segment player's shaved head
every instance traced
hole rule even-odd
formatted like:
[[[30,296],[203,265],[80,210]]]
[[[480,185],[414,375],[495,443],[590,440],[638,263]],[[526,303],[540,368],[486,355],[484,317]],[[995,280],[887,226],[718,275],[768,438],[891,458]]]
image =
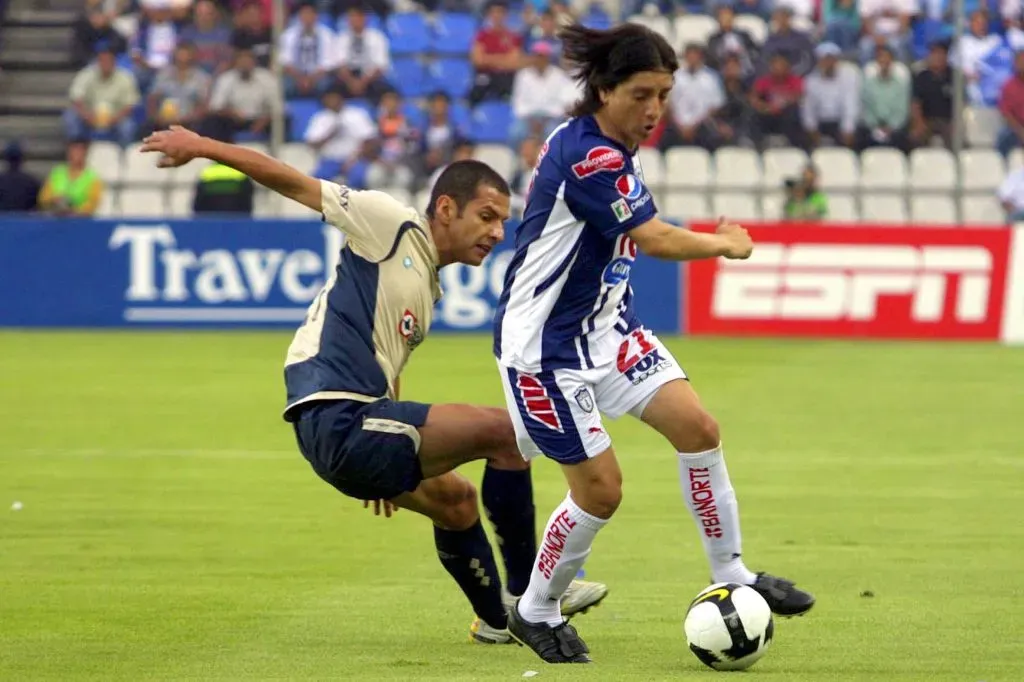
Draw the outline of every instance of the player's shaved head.
[[[450,197],[458,207],[459,215],[469,202],[476,198],[480,186],[489,186],[508,198],[512,195],[507,181],[496,171],[485,163],[472,159],[453,162],[442,171],[432,190],[426,214],[429,219],[434,220],[438,199],[443,196]]]
[[[573,116],[582,116],[596,113],[603,106],[601,91],[611,91],[638,73],[651,72],[674,73],[679,67],[677,55],[669,43],[660,35],[641,25],[626,23],[608,30],[589,29],[579,24],[568,25],[558,33],[563,43],[563,54],[572,65],[572,74],[584,87],[584,97],[577,103],[572,112]]]

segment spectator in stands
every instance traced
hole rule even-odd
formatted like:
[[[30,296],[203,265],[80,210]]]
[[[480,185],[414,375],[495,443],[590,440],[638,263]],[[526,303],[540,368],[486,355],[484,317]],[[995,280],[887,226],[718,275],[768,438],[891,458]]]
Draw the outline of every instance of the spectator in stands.
[[[704,65],[704,52],[700,44],[692,43],[684,47],[684,64],[675,72],[673,86],[669,96],[669,120],[659,144],[662,149],[674,146],[699,146],[713,151],[723,140],[716,116],[726,101],[718,75]]]
[[[150,6],[145,8],[132,44],[132,56],[134,64],[134,71],[138,86],[144,92],[148,90],[156,73],[171,62],[178,37],[178,28],[172,20],[172,10],[169,0],[155,0]]]
[[[277,88],[273,77],[268,70],[256,67],[255,58],[250,50],[236,49],[233,68],[217,77],[210,100],[211,116],[206,123],[210,131],[207,135],[221,139],[231,134],[245,133],[252,138],[264,139],[268,134],[273,113],[277,105]]]
[[[12,141],[7,144],[2,157],[7,162],[7,171],[0,173],[0,213],[11,212],[27,212],[34,211],[37,207],[40,190],[40,182],[32,175],[21,170],[21,166],[23,159],[23,150],[18,142]]]
[[[231,37],[231,29],[223,23],[219,8],[212,0],[197,0],[194,7],[194,24],[184,27],[179,36],[179,42],[192,44],[195,49],[195,64],[208,73],[216,75],[230,67],[232,52],[230,43]]]
[[[805,148],[807,144],[800,118],[800,102],[803,96],[804,80],[792,72],[789,61],[781,51],[771,57],[768,74],[762,76],[755,81],[750,97],[751,105],[757,114],[755,134],[759,145],[763,147],[766,135],[782,135],[786,137],[790,145]]]
[[[508,8],[503,2],[497,1],[491,4],[487,11],[486,25],[478,31],[471,49],[470,59],[475,71],[475,82],[468,98],[473,105],[489,99],[506,99],[510,97],[516,72],[520,66],[521,58],[521,38],[506,26]]]
[[[818,67],[806,79],[805,94],[802,104],[802,116],[804,127],[809,136],[812,146],[819,147],[823,135],[848,148],[854,148],[855,136],[859,114],[860,84],[856,68],[838,61],[842,50],[835,43],[822,43],[815,48],[815,55],[818,60]]]
[[[367,186],[372,187],[398,187],[409,190],[413,180],[413,173],[410,167],[409,160],[415,141],[416,131],[410,127],[402,110],[402,99],[396,91],[388,91],[382,96],[378,107],[376,124],[377,136],[372,141],[372,162],[367,173]]]
[[[774,3],[770,0],[738,0],[734,3],[735,13],[743,15],[755,15],[767,21],[770,19],[772,12]]]
[[[731,5],[724,4],[717,7],[717,18],[720,29],[708,39],[706,60],[709,67],[716,70],[720,70],[727,56],[732,55],[738,59],[742,69],[743,76],[748,78],[754,75],[756,69],[758,48],[750,34],[734,26],[735,11]]]
[[[319,154],[319,165],[312,175],[324,179],[344,178],[346,183],[355,188],[367,187],[367,175],[369,168],[370,143],[378,132],[374,122],[363,108],[356,106],[346,106],[342,92],[337,88],[332,88],[321,97],[324,108],[311,117],[303,139]]]
[[[773,16],[775,31],[769,35],[762,47],[762,72],[768,69],[773,56],[780,54],[785,57],[793,74],[799,77],[807,75],[814,68],[813,44],[809,36],[803,32],[793,29],[791,24],[792,14],[792,9],[786,6],[780,6],[775,9]]]
[[[785,182],[787,198],[784,207],[784,219],[788,221],[814,221],[823,220],[828,217],[828,204],[826,195],[818,189],[817,182],[818,172],[812,163],[804,167],[801,177],[788,179]]]
[[[517,161],[517,166],[513,173],[510,183],[510,187],[513,193],[513,204],[518,203],[514,200],[518,197],[521,211],[529,187],[534,169],[543,143],[540,138],[529,137],[522,140],[519,145],[519,155]]]
[[[86,13],[77,19],[73,28],[72,47],[72,60],[76,68],[85,68],[94,58],[98,48],[101,44],[107,46],[117,54],[123,54],[128,46],[124,37],[113,27],[110,13],[106,12],[100,3],[94,1],[87,4]]]
[[[547,43],[551,48],[552,54],[559,57],[562,53],[562,47],[561,42],[557,36],[558,25],[557,25],[554,13],[549,9],[545,9],[539,13],[536,25],[532,26],[526,33],[524,43],[529,51],[535,44],[542,43]]]
[[[718,129],[727,144],[743,144],[752,143],[752,124],[754,112],[751,106],[748,82],[743,75],[740,59],[735,54],[726,57],[721,69],[724,104],[718,115],[719,124]]]
[[[417,158],[419,165],[417,172],[418,177],[423,180],[429,177],[438,169],[450,163],[453,151],[462,133],[450,118],[450,101],[448,95],[443,92],[436,92],[430,96],[427,109],[427,120],[424,128],[419,136],[420,148]]]
[[[857,6],[857,0],[824,0],[822,7],[822,22],[825,26],[825,40],[837,44],[846,55],[856,49],[861,31],[861,21]]]
[[[997,148],[1004,157],[1009,155],[1012,150],[1020,146],[1024,140],[1024,51],[1016,52],[1014,64],[1014,76],[1004,84],[999,101],[999,110],[1004,120],[1005,125],[998,134],[996,142]]]
[[[358,5],[349,9],[347,16],[347,29],[338,36],[336,60],[339,66],[337,74],[342,90],[348,98],[366,98],[376,103],[384,93],[392,89],[385,76],[390,69],[390,50],[388,40],[380,30],[367,27],[366,11]]]
[[[915,76],[913,81],[910,126],[908,133],[910,147],[914,147],[929,144],[934,136],[941,136],[948,147],[950,145],[952,113],[952,76],[948,61],[948,45],[939,41],[931,46],[927,59],[927,66]]]
[[[1003,45],[1003,38],[997,34],[989,32],[989,23],[985,11],[977,10],[970,17],[969,31],[961,39],[956,49],[955,64],[960,66],[963,70],[964,76],[967,81],[967,96],[970,103],[976,106],[984,106],[984,100],[979,83],[981,62],[989,53]]]
[[[462,139],[458,141],[453,150],[451,162],[472,159],[475,153],[475,146],[471,141]],[[424,189],[428,193],[431,191],[438,178],[447,166],[447,164],[436,169],[427,182]]]
[[[234,214],[240,216],[252,216],[256,185],[244,173],[223,164],[213,162],[202,170],[196,182],[192,208],[195,215],[200,216],[204,214]],[[230,133],[223,132],[219,141],[231,143]]]
[[[912,19],[918,12],[917,0],[857,0],[863,29],[863,35],[860,42],[861,62],[866,63],[873,59],[877,47],[884,44],[889,46],[900,61],[910,58],[911,33],[910,28]]]
[[[1009,173],[997,191],[997,196],[1006,215],[1007,222],[1024,221],[1024,168],[1018,168]]]
[[[268,25],[264,21],[264,16],[260,4],[254,1],[248,1],[239,8],[230,42],[232,48],[239,49],[251,50],[258,65],[263,68],[269,68],[270,64],[271,44],[271,33]]]
[[[74,78],[69,93],[71,105],[63,117],[68,137],[72,139],[84,139],[91,135],[114,136],[119,143],[126,146],[135,139],[136,126],[132,111],[141,98],[135,81],[130,72],[116,66],[116,56],[109,46],[103,45],[97,55],[96,63],[81,70]]]
[[[189,44],[179,44],[175,51],[174,62],[159,73],[147,98],[147,132],[168,127],[173,124],[177,124],[193,128],[199,126],[206,116],[212,80],[209,74],[194,65],[194,48]]]
[[[41,210],[57,215],[68,216],[92,216],[98,207],[104,188],[99,176],[86,165],[89,142],[85,138],[69,140],[66,153],[66,163],[60,164],[53,168],[42,188],[38,201]]]
[[[287,98],[318,98],[330,84],[330,73],[337,63],[336,38],[334,33],[328,28],[319,23],[317,10],[313,2],[304,2],[298,9],[296,22],[282,33],[279,54],[283,72],[284,93]]]
[[[910,82],[897,74],[894,68],[894,54],[887,44],[877,47],[876,66],[873,74],[866,71],[861,96],[862,117],[863,125],[859,147],[862,149],[873,146],[891,146],[906,149],[905,129],[909,120],[910,98]]]
[[[512,91],[511,104],[514,119],[511,132],[511,142],[516,147],[525,137],[532,136],[545,138],[566,117],[568,110],[574,102],[576,90],[571,78],[559,67],[550,63],[553,57],[550,44],[538,41],[531,47],[526,66],[516,73]]]

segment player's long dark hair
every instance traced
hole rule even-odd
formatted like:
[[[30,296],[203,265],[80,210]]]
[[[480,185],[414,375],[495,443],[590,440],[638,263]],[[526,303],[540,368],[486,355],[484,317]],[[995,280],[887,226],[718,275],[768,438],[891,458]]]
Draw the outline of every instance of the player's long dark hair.
[[[596,113],[601,107],[600,91],[613,89],[636,73],[646,71],[662,71],[673,74],[679,67],[678,59],[671,45],[660,35],[641,25],[626,23],[608,30],[589,29],[579,24],[573,24],[565,27],[558,33],[563,45],[563,53],[571,65],[573,77],[584,86],[584,95],[574,106],[571,115],[580,116]]]

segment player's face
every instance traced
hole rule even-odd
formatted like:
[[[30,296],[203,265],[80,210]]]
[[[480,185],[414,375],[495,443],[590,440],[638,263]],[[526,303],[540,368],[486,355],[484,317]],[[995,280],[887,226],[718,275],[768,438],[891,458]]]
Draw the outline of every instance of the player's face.
[[[491,186],[480,185],[475,198],[462,207],[461,215],[457,215],[451,220],[450,233],[452,252],[455,261],[478,267],[491,251],[504,237],[503,223],[510,217],[510,198]]]
[[[604,96],[604,108],[611,123],[619,132],[627,146],[634,147],[638,145],[650,135],[664,114],[668,96],[673,84],[673,74],[655,71],[646,71],[635,74]]]

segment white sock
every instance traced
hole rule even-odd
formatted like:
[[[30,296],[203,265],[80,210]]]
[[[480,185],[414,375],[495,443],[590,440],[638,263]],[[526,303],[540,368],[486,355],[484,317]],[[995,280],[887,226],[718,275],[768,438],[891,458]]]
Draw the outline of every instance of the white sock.
[[[732,582],[751,585],[756,579],[756,575],[747,569],[741,558],[741,535],[737,501],[725,463],[721,445],[713,449],[697,453],[678,453],[680,481],[684,500],[697,525],[715,582]]]
[[[563,623],[560,607],[560,599],[585,562],[597,532],[609,521],[594,516],[584,511],[568,495],[550,517],[543,534],[528,588],[519,602],[518,610],[523,619],[532,623],[545,622],[553,627]]]

